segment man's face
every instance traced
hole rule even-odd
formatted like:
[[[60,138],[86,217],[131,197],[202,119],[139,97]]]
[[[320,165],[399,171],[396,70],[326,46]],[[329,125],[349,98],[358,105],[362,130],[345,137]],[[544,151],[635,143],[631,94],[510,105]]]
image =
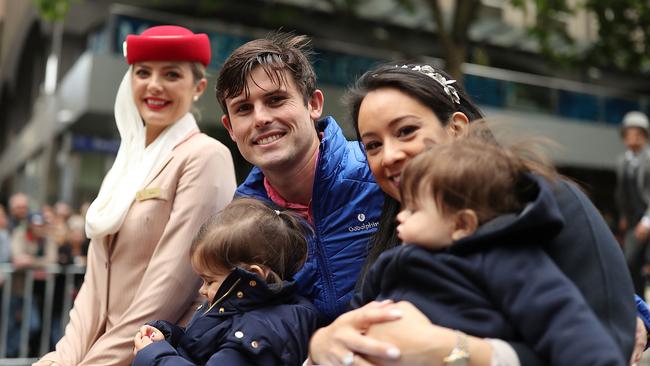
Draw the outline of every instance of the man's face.
[[[11,200],[10,205],[10,213],[12,217],[18,220],[22,220],[27,218],[29,211],[29,203],[27,197],[20,195],[21,196],[16,196]]]
[[[641,128],[633,127],[629,127],[624,130],[623,135],[623,142],[627,149],[631,150],[632,152],[637,153],[641,151],[646,145],[649,138]]]
[[[226,99],[227,114],[222,117],[223,123],[244,158],[264,171],[284,171],[293,169],[296,163],[315,150],[319,142],[313,121],[318,119],[322,113],[323,97],[319,89],[311,96],[306,105],[302,95],[296,86],[290,74],[283,70],[285,82],[281,85],[274,83],[268,76],[262,67],[258,66],[248,75],[247,84],[250,94],[247,98],[244,92],[235,97]]]

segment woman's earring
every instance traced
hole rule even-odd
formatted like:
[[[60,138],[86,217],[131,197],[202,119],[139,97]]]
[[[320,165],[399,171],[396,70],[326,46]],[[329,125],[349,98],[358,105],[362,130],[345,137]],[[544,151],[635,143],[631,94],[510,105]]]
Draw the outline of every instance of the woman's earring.
[[[194,95],[193,97],[193,101],[195,102],[198,101],[199,97],[198,95]]]

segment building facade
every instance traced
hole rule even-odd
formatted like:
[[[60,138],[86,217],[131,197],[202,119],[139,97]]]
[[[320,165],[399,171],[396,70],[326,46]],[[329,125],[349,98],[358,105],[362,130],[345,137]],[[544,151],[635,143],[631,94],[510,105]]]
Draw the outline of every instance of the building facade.
[[[419,61],[440,64],[440,51],[435,42],[435,26],[424,12],[396,10],[391,0],[368,1],[360,11],[361,17],[350,20],[321,2],[297,0],[234,2],[218,2],[214,8],[207,9],[174,1],[135,1],[125,5],[115,1],[91,0],[74,2],[62,23],[54,24],[42,20],[32,2],[0,0],[0,202],[4,202],[12,192],[21,191],[28,193],[37,205],[62,200],[76,206],[93,199],[119,145],[113,119],[113,104],[118,85],[127,67],[122,56],[121,45],[127,34],[138,33],[149,26],[166,23],[178,24],[209,35],[213,49],[208,90],[213,90],[218,69],[230,52],[243,43],[280,27],[313,36],[316,54],[315,63],[320,85],[326,94],[325,112],[340,120],[351,138],[351,128],[340,100],[348,84],[371,66],[384,61],[403,59],[417,54]],[[463,66],[465,88],[492,118],[528,135],[545,136],[557,142],[559,147],[549,152],[559,167],[591,183],[599,207],[610,208],[615,156],[623,149],[618,134],[619,122],[624,113],[632,109],[649,110],[648,95],[637,92],[644,80],[632,77],[608,84],[605,76],[598,80],[556,73],[535,50],[523,29],[531,20],[502,0],[483,0],[479,20],[469,29],[473,46],[469,61],[481,60],[477,52],[487,55],[491,66],[469,62]],[[208,91],[199,102],[201,128],[230,146],[237,161],[239,180],[244,177],[249,167],[241,158],[219,121],[221,113],[212,93]],[[593,20],[585,13],[560,21],[582,42],[591,42],[596,33]],[[442,1],[444,11],[449,12],[454,2]],[[265,17],[272,7],[275,17]]]

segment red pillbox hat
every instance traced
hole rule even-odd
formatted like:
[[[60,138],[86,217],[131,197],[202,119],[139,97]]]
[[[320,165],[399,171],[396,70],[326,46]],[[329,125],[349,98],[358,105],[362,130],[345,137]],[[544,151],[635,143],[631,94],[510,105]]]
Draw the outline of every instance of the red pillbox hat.
[[[203,33],[199,34],[195,34],[183,27],[168,25],[156,26],[147,29],[139,35],[128,35],[124,44],[124,53],[128,64],[132,64],[140,61],[182,61],[199,62],[206,66],[210,63],[211,54],[210,43],[207,35]]]

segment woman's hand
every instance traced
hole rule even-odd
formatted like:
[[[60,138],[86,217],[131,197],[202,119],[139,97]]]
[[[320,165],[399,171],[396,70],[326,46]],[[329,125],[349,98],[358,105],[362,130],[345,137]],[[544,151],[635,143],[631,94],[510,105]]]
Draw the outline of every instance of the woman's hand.
[[[147,325],[143,325],[140,329],[136,334],[134,338],[134,354],[137,354],[137,352],[154,342],[160,341],[164,340],[164,337],[161,331],[160,331],[154,327]]]
[[[391,344],[378,341],[365,335],[366,331],[373,325],[393,321],[400,318],[401,314],[395,304],[390,301],[372,302],[360,308],[341,315],[331,324],[318,330],[313,336],[310,342],[310,359],[314,364],[327,365],[343,365],[344,360],[350,353],[372,355],[380,358],[393,359],[399,358],[399,350]],[[355,356],[353,365],[357,366],[372,365],[360,357]]]
[[[400,320],[371,325],[367,332],[366,336],[382,342],[386,342],[395,346],[400,350],[401,356],[398,360],[391,360],[385,357],[378,357],[374,355],[364,356],[371,364],[380,365],[391,365],[426,366],[443,365],[443,359],[448,356],[456,345],[458,335],[455,331],[432,324],[427,317],[409,302],[401,301],[395,305],[403,315]],[[488,342],[478,338],[468,336],[468,349],[470,356],[470,365],[490,366],[491,358],[491,348]],[[362,365],[356,361],[354,365]]]
[[[648,333],[642,320],[638,316],[636,320],[637,326],[636,324],[635,343],[633,353],[630,360],[630,366],[638,366],[641,360],[643,352],[646,347],[648,337]]]

